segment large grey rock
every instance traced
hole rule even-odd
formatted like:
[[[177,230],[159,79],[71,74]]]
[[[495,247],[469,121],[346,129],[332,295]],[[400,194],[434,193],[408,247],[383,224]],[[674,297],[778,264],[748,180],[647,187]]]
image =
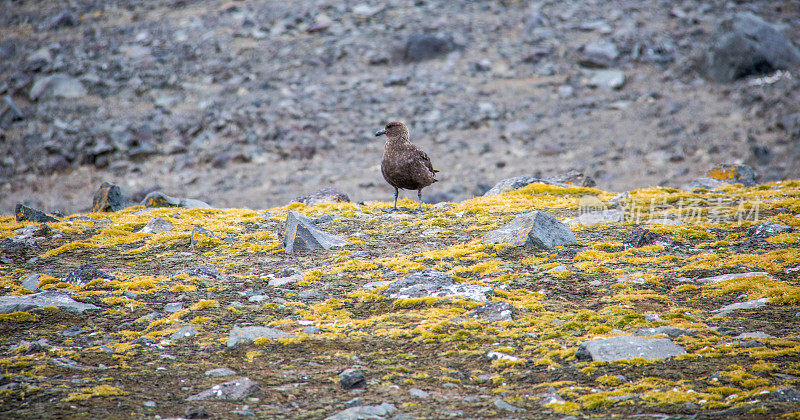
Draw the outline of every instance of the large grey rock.
[[[591,68],[606,68],[611,67],[619,56],[619,52],[616,46],[613,42],[601,40],[590,42],[584,45],[579,59],[578,64],[584,67]]]
[[[198,333],[198,330],[192,326],[184,326],[170,336],[170,339],[174,341],[194,336]]]
[[[679,242],[671,239],[643,228],[637,227],[623,240],[623,244],[626,250],[628,249],[637,248],[653,244],[665,247],[677,247],[683,245]]]
[[[138,232],[143,233],[156,234],[172,230],[173,228],[173,224],[166,220],[162,218],[158,217],[154,217],[148,221],[148,223]]]
[[[79,313],[89,310],[100,310],[101,308],[92,304],[77,302],[64,293],[53,291],[43,291],[38,293],[21,296],[0,296],[0,314],[4,314],[19,311],[27,311],[33,309],[45,307],[57,307],[62,310]]]
[[[329,187],[325,187],[311,194],[301,197],[295,198],[294,202],[299,202],[311,206],[327,203],[347,202],[351,201],[348,195],[344,192],[335,188]]]
[[[243,327],[234,326],[230,333],[227,343],[227,347],[234,348],[240,345],[252,343],[256,338],[265,338],[274,339],[295,337],[295,335],[270,327],[257,326]]]
[[[575,235],[569,227],[552,216],[539,210],[519,215],[509,223],[484,235],[482,241],[485,244],[508,243],[515,246],[523,246],[550,249],[556,246],[576,243]]]
[[[405,278],[394,282],[385,289],[383,293],[390,297],[404,299],[425,297],[432,296],[437,297],[462,296],[472,300],[481,301],[485,301],[493,291],[493,287],[468,284],[457,283],[447,274],[435,270],[427,269],[408,276]]]
[[[457,47],[451,35],[442,34],[418,33],[408,36],[404,50],[404,58],[409,61],[422,61],[434,58],[448,53],[452,51]]]
[[[385,402],[379,405],[367,406],[360,406],[348,408],[326,418],[325,420],[378,420],[390,418],[397,410],[396,405]]]
[[[643,328],[637,329],[634,333],[634,335],[642,337],[646,337],[663,334],[668,336],[670,338],[675,338],[681,335],[687,334],[687,331],[676,327],[670,326],[665,325],[665,326],[654,327],[650,328]]]
[[[285,239],[286,253],[292,253],[296,251],[304,251],[316,249],[328,249],[335,247],[347,245],[347,241],[338,236],[330,234],[321,230],[316,227],[311,219],[295,211],[288,211],[286,222]]]
[[[80,266],[73,270],[63,281],[75,285],[84,285],[92,281],[92,280],[100,278],[108,280],[116,280],[116,277],[105,272],[95,267],[91,264],[87,263]]]
[[[17,221],[31,221],[39,223],[54,222],[58,222],[58,219],[40,210],[18,203],[15,208],[15,215]]]
[[[214,399],[219,400],[241,400],[259,391],[260,387],[257,383],[246,377],[242,377],[231,381],[216,385],[209,389],[200,393],[188,397],[187,401]]]
[[[769,273],[761,271],[756,272],[734,273],[715,276],[702,278],[701,278],[696,281],[701,284],[708,284],[717,283],[728,280],[755,277],[763,277],[773,278]]]
[[[747,310],[756,309],[767,305],[769,298],[760,298],[758,299],[750,300],[748,301],[735,303],[727,305],[713,311],[712,312],[717,316],[728,316],[732,312],[738,310]]]
[[[340,382],[340,386],[344,389],[362,388],[366,385],[366,381],[364,373],[360,370],[351,368],[345,370],[339,374]]]
[[[711,41],[705,57],[704,69],[708,78],[719,83],[726,83],[751,75],[768,73],[780,69],[788,69],[800,62],[800,52],[781,32],[777,27],[764,21],[759,17],[749,12],[743,12],[721,23]]]
[[[149,207],[179,207],[192,209],[193,208],[213,208],[209,204],[197,199],[183,199],[169,196],[159,191],[154,191],[146,195],[140,204]]]
[[[95,212],[115,212],[124,209],[127,203],[127,199],[122,192],[121,188],[117,185],[108,182],[104,182],[95,193],[93,197],[93,201],[92,210]]]
[[[591,178],[578,171],[573,170],[562,175],[554,176],[537,177],[532,175],[527,175],[504,179],[500,181],[482,195],[486,197],[500,194],[504,192],[515,190],[536,182],[563,187],[594,187],[597,183]]]
[[[626,78],[623,71],[614,69],[603,69],[601,70],[597,70],[587,71],[587,77],[586,84],[591,87],[607,90],[614,90],[622,88],[626,82]]]
[[[523,412],[527,411],[526,409],[513,405],[499,398],[495,400],[494,405],[497,409],[504,411],[511,412]]]
[[[764,239],[770,237],[784,233],[790,232],[794,229],[787,225],[769,222],[765,222],[755,226],[748,228],[748,235],[752,238]]]
[[[45,99],[59,98],[68,99],[79,98],[87,95],[87,91],[80,80],[61,73],[56,73],[37,80],[33,85],[29,93],[29,98],[34,101],[40,98]]]
[[[618,223],[624,221],[624,211],[617,209],[607,209],[598,211],[586,212],[581,214],[577,217],[566,222],[567,224],[572,225],[574,224],[579,225],[588,226],[607,223]]]
[[[503,301],[495,301],[477,307],[469,313],[470,316],[476,318],[481,318],[491,322],[511,321],[512,319],[514,308],[510,303]]]
[[[38,290],[39,286],[40,278],[41,277],[39,273],[32,273],[22,279],[21,284],[24,288],[30,291],[34,291]]]
[[[636,358],[644,358],[650,360],[664,359],[670,357],[685,354],[685,350],[667,338],[654,339],[631,336],[619,336],[598,340],[586,341],[580,345],[575,355],[578,360],[610,362]]]

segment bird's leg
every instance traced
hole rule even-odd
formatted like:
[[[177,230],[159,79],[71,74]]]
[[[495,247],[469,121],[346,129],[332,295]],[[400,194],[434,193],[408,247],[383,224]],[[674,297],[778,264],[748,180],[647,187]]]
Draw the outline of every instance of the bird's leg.
[[[399,189],[395,187],[394,200],[394,206],[392,210],[393,211],[397,211],[397,202],[399,193]]]
[[[421,194],[422,189],[419,189],[418,192],[418,201],[419,205],[418,210],[420,213],[422,210],[422,192]]]

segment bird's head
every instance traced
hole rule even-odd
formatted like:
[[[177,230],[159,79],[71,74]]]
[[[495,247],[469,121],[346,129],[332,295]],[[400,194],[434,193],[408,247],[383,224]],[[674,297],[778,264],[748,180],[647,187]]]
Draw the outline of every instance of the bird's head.
[[[386,125],[384,129],[379,131],[375,133],[375,136],[388,135],[386,136],[390,138],[395,137],[401,137],[407,140],[409,139],[409,133],[408,129],[404,123],[400,122],[391,122]]]

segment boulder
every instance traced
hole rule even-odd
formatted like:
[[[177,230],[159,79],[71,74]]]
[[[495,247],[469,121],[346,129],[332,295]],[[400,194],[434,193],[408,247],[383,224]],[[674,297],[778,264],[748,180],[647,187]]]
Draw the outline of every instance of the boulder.
[[[682,347],[665,338],[655,339],[632,336],[617,336],[598,340],[587,341],[581,344],[575,355],[578,360],[585,361],[596,361],[609,362],[637,358],[652,360],[663,359],[687,353]]]
[[[516,246],[523,246],[548,249],[561,245],[575,244],[577,241],[573,232],[567,225],[559,221],[554,217],[541,211],[534,211],[519,215],[515,219],[503,226],[487,233],[483,236],[482,243],[487,244],[507,243]]]
[[[316,249],[328,249],[335,247],[343,246],[349,244],[344,239],[338,236],[327,233],[317,228],[311,219],[295,211],[289,211],[287,215],[285,233],[284,237],[285,243],[285,253],[292,253],[298,251],[306,251]]]

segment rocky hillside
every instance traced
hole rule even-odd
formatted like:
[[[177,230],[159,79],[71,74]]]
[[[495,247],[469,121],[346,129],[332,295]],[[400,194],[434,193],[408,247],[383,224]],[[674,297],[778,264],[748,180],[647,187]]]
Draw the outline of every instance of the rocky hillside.
[[[793,1],[499,1],[395,0],[378,2],[181,0],[130,1],[9,1],[0,16],[0,214],[11,214],[17,201],[64,214],[89,211],[85,198],[103,181],[112,181],[139,198],[156,188],[172,195],[196,197],[217,207],[265,208],[285,205],[296,197],[329,185],[347,192],[354,201],[386,200],[393,191],[382,181],[378,165],[383,145],[371,135],[393,119],[407,122],[413,140],[429,153],[441,177],[427,196],[432,202],[464,200],[481,194],[499,179],[520,175],[547,176],[576,169],[594,178],[604,190],[619,191],[656,185],[680,187],[713,163],[734,162],[751,164],[764,182],[800,178],[800,79],[796,76],[800,54],[800,3]]]
[[[595,189],[538,183],[460,202],[425,205],[423,213],[387,212],[390,202],[295,204],[266,210],[218,209],[154,200],[117,211],[57,217],[20,206],[16,217],[0,217],[0,355],[0,412],[3,418],[146,416],[201,418],[387,418],[623,416],[644,415],[675,418],[800,418],[800,181],[783,181],[748,187],[739,184],[695,189],[645,188],[618,195]],[[401,200],[402,207],[416,207],[411,200]]]

